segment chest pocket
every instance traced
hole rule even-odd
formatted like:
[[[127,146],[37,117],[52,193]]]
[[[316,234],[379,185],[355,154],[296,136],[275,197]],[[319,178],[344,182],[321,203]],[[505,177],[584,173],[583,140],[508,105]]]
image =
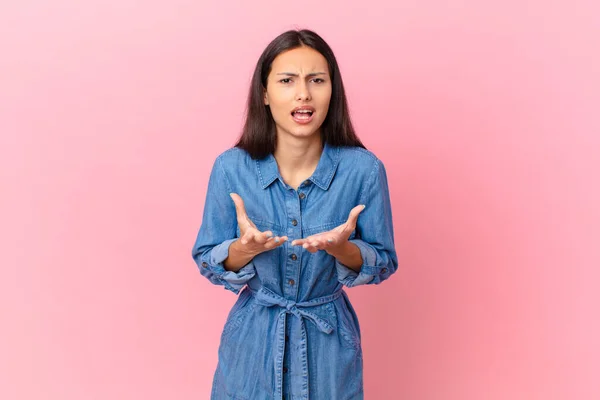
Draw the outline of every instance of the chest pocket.
[[[346,222],[346,220],[342,220],[338,221],[329,222],[325,223],[314,226],[308,227],[303,230],[304,237],[306,237],[320,233],[326,232]],[[356,238],[357,234],[355,228],[350,235],[349,240]]]
[[[279,225],[269,221],[267,221],[258,217],[253,217],[255,216],[248,215],[249,219],[255,224],[258,230],[262,232],[269,231],[273,232],[273,236],[285,236],[285,229]],[[241,236],[240,228],[238,224],[236,231],[237,237]]]
[[[261,232],[268,231],[272,231],[274,236],[285,236],[287,230],[279,224],[249,215],[250,220],[252,221]],[[303,228],[303,237],[306,237],[320,233],[326,232],[346,222],[346,219],[342,220],[322,223]],[[349,241],[357,237],[357,233],[355,228],[350,234]],[[237,238],[241,235],[239,224],[236,229]]]

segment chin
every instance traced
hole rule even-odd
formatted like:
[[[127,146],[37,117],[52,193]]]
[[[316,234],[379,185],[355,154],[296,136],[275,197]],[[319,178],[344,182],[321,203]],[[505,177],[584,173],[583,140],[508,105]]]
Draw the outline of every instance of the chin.
[[[288,131],[291,135],[292,136],[298,138],[309,138],[313,137],[318,134],[318,130],[310,129],[312,130],[296,130]]]
[[[320,125],[312,124],[311,125],[305,126],[295,126],[289,127],[291,128],[287,130],[291,135],[299,137],[311,137],[318,134],[318,133],[320,129]]]

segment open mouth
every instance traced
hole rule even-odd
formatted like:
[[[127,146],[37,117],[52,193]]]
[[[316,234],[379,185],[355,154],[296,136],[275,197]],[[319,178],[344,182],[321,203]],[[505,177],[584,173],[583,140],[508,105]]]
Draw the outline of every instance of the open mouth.
[[[307,118],[312,116],[313,114],[313,112],[308,110],[301,110],[297,111],[293,111],[292,113],[292,116],[299,118]]]
[[[311,121],[315,112],[315,110],[311,107],[301,107],[303,108],[298,108],[292,111],[291,114],[294,120],[299,123],[306,123]]]

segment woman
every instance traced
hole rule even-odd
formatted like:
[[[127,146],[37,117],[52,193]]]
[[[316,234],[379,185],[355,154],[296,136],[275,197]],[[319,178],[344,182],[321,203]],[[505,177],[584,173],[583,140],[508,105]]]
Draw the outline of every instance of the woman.
[[[346,400],[363,398],[361,334],[356,314],[343,288],[367,284],[379,284],[397,270],[389,192],[384,164],[362,145],[352,126],[339,68],[332,51],[323,39],[312,31],[286,31],[271,42],[260,57],[253,76],[248,101],[247,119],[238,144],[217,157],[210,176],[202,222],[192,254],[202,274],[212,282],[240,295],[229,315],[221,337],[211,399],[238,399],[251,400],[274,399]]]

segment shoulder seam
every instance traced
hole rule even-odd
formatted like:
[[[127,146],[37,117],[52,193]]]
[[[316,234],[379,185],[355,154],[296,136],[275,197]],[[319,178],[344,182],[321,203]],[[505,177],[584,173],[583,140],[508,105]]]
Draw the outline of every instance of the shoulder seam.
[[[363,204],[367,206],[364,202],[364,198],[366,191],[367,188],[372,186],[372,182],[375,180],[376,172],[378,172],[379,171],[380,161],[377,157],[373,155],[374,160],[372,169],[366,182],[362,189],[361,193],[359,197],[361,204]]]
[[[225,154],[230,151],[232,150],[230,149],[218,156],[216,161],[224,177],[228,192],[231,193],[232,191],[229,179],[225,170],[222,164],[222,159]]]
[[[371,158],[373,159],[377,159],[377,157],[374,153],[367,149],[361,147],[355,146],[357,147],[346,147],[347,150],[360,153],[367,155]]]

